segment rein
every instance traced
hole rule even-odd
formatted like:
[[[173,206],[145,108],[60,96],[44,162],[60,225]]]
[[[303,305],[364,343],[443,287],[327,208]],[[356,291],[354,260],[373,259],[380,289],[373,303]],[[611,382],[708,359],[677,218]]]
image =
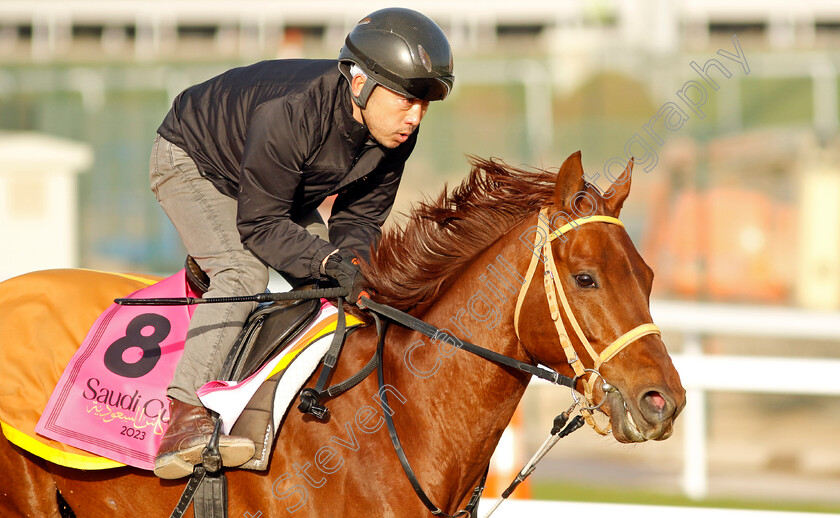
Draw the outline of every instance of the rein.
[[[457,338],[428,323],[390,306],[375,302],[363,296],[360,303],[362,308],[370,310],[373,314],[378,314],[405,327],[418,332],[436,341],[441,340],[453,346],[464,350],[482,358],[520,371],[527,374],[537,377],[555,384],[573,388],[575,383],[574,379],[562,375],[555,371],[542,367],[529,364]]]
[[[560,279],[551,246],[552,241],[582,224],[600,222],[624,226],[619,219],[608,216],[594,216],[576,219],[551,233],[549,228],[547,207],[539,212],[534,252],[517,299],[514,314],[514,329],[520,341],[519,321],[523,302],[536,272],[538,261],[542,258],[544,265],[544,287],[551,316],[567,359],[575,374],[573,379],[550,369],[529,364],[459,339],[428,323],[390,306],[378,303],[363,296],[358,303],[359,307],[371,311],[376,322],[378,337],[376,353],[369,363],[352,378],[352,387],[376,368],[380,397],[385,409],[384,416],[392,443],[405,473],[416,494],[432,515],[453,518],[463,515],[472,518],[484,488],[487,470],[472,495],[466,507],[452,515],[447,514],[434,504],[422,488],[403,450],[389,408],[385,388],[383,355],[387,325],[381,322],[380,316],[420,333],[436,341],[440,340],[490,361],[571,389],[575,403],[564,415],[564,423],[572,409],[580,403],[574,391],[578,378],[583,382],[585,406],[581,405],[580,411],[584,419],[598,434],[607,435],[611,430],[600,427],[594,420],[592,412],[605,403],[606,397],[596,406],[593,401],[595,382],[599,378],[604,382],[602,388],[606,393],[615,389],[603,378],[598,369],[638,339],[651,334],[660,334],[659,328],[653,323],[642,324],[625,333],[614,341],[599,354],[594,349],[582,330],[571,309]],[[233,302],[259,302],[347,295],[336,288],[277,294],[267,293],[249,296],[204,299],[190,298],[146,299],[116,299],[117,303],[127,305],[161,305]],[[340,345],[331,347],[316,389],[307,397],[312,400],[307,404],[301,393],[302,411],[323,419],[330,413],[319,402],[327,377],[337,361]],[[556,425],[551,437],[506,491],[504,498],[534,469],[535,465],[557,440],[578,428],[583,423],[575,421],[564,429]],[[574,348],[562,319],[563,313],[594,363],[592,368],[585,368]],[[346,389],[328,395],[337,395]]]
[[[449,515],[434,504],[422,488],[407,458],[403,449],[392,417],[385,388],[383,359],[385,339],[388,325],[388,320],[383,324],[375,311],[373,314],[376,322],[378,337],[376,351],[376,356],[379,360],[377,364],[377,377],[378,389],[383,407],[383,413],[391,441],[403,469],[413,489],[421,501],[433,515],[449,518],[455,518],[465,514],[468,518],[472,518],[484,488],[489,468],[489,463],[479,484],[474,490],[468,503],[464,509],[456,511],[454,515]]]
[[[520,313],[526,295],[536,271],[538,261],[542,260],[544,264],[544,287],[551,317],[554,322],[561,345],[569,363],[575,374],[575,380],[582,379],[585,405],[580,409],[587,422],[598,434],[607,435],[612,428],[602,428],[595,422],[592,411],[598,409],[605,402],[606,398],[596,405],[593,401],[593,393],[596,381],[599,377],[604,383],[603,391],[616,390],[607,383],[599,371],[600,367],[638,339],[651,334],[660,334],[659,328],[653,323],[642,324],[620,336],[599,354],[594,349],[582,330],[569,304],[568,299],[562,286],[551,246],[552,241],[569,231],[583,224],[599,222],[625,227],[618,218],[598,215],[576,219],[554,231],[550,232],[548,220],[548,209],[543,207],[538,216],[538,222],[533,255],[519,293],[514,314],[514,326],[517,337],[521,339],[519,328]],[[583,345],[593,362],[593,368],[585,368],[573,346],[562,318],[564,314],[579,340]],[[588,379],[584,379],[587,373],[591,374]]]
[[[484,488],[489,464],[478,486],[474,490],[466,507],[452,515],[446,513],[433,503],[423,489],[404,452],[388,406],[387,391],[382,390],[385,386],[383,353],[388,322],[393,321],[403,326],[418,332],[434,340],[441,340],[485,359],[543,379],[558,385],[574,388],[575,380],[562,375],[555,371],[538,366],[531,365],[454,337],[432,325],[397,309],[362,297],[360,306],[372,312],[376,322],[378,339],[375,353],[379,394],[385,411],[383,413],[391,441],[403,469],[414,491],[432,515],[453,518],[464,515],[469,518],[473,516]],[[383,325],[380,319],[380,315],[388,319]]]
[[[538,260],[542,257],[545,265],[544,284],[550,312],[567,359],[575,373],[575,378],[569,378],[549,369],[528,364],[458,339],[430,324],[397,309],[362,297],[359,306],[372,312],[377,324],[378,340],[376,349],[378,381],[382,402],[387,410],[388,406],[385,390],[383,353],[387,323],[383,326],[378,315],[418,332],[434,340],[440,340],[489,360],[573,389],[574,405],[565,413],[564,424],[568,414],[579,402],[574,390],[577,380],[582,379],[585,405],[580,405],[583,418],[598,434],[607,435],[611,430],[601,428],[594,420],[592,412],[600,407],[605,399],[596,406],[592,400],[595,381],[599,378],[604,381],[604,391],[615,390],[604,379],[598,369],[632,343],[644,336],[661,333],[654,323],[642,324],[622,335],[598,354],[584,334],[572,311],[562,286],[551,246],[553,240],[582,224],[600,222],[624,226],[619,219],[607,216],[594,216],[576,219],[553,232],[549,231],[547,208],[543,208],[538,217],[538,229],[534,251],[541,247],[541,255],[534,253],[518,296],[514,314],[514,327],[520,342],[519,321],[522,305],[536,271]],[[407,478],[421,501],[433,515],[454,518],[465,514],[471,518],[483,490],[486,474],[472,496],[466,508],[450,516],[434,504],[422,488],[404,452],[390,413],[386,410],[384,416],[391,440]],[[576,421],[565,429],[552,430],[552,436],[506,491],[505,499],[534,468],[536,464],[558,439],[570,433],[582,425],[582,421]],[[563,312],[593,361],[593,369],[585,368],[576,353],[562,319]],[[589,373],[589,379],[583,379]]]

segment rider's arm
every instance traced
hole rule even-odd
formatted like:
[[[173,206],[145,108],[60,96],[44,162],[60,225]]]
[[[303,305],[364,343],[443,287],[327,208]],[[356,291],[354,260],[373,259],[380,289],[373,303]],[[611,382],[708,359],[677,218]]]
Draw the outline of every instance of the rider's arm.
[[[392,208],[403,171],[403,163],[382,171],[376,171],[350,185],[335,198],[329,223],[330,241],[342,250],[368,259],[370,246],[376,244],[381,234],[381,228]]]
[[[259,106],[255,111],[250,122],[242,160],[239,183],[237,224],[243,244],[272,268],[299,278],[319,278],[321,262],[336,247],[313,235],[291,220],[291,212],[295,193],[301,181],[301,168],[316,142],[320,142],[320,118],[305,113],[307,104],[279,99]]]
[[[369,257],[371,246],[376,246],[381,235],[381,228],[391,211],[404,169],[405,163],[416,145],[418,130],[407,141],[397,148],[388,152],[385,158],[376,169],[366,176],[351,184],[339,194],[333,204],[329,225],[330,241],[345,253],[352,253],[365,259]]]

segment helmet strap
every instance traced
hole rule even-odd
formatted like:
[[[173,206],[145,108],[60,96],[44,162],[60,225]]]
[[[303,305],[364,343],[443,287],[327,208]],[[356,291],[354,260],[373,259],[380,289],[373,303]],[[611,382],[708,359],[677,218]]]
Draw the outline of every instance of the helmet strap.
[[[361,91],[358,96],[353,96],[354,101],[361,109],[365,109],[368,100],[374,88],[376,87],[377,83],[368,76],[363,86]],[[351,96],[352,94],[352,88],[351,90]]]
[[[351,97],[356,105],[363,109],[365,108],[368,100],[376,84],[367,74],[364,74],[366,81],[361,90],[358,96],[354,95],[352,85],[354,76],[351,71],[351,62],[339,62],[338,67],[343,76],[347,79]]]

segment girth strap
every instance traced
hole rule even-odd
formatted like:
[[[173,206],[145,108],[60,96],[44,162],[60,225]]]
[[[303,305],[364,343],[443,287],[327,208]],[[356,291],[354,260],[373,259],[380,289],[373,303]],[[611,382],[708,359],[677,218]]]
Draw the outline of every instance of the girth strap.
[[[322,369],[314,388],[306,388],[302,390],[299,397],[300,401],[298,408],[302,413],[310,414],[321,420],[326,420],[329,416],[329,410],[321,403],[322,395],[332,372],[337,363],[340,352],[345,339],[346,329],[346,321],[343,303],[343,298],[339,297],[337,303],[338,311],[337,324],[329,349],[322,362]]]

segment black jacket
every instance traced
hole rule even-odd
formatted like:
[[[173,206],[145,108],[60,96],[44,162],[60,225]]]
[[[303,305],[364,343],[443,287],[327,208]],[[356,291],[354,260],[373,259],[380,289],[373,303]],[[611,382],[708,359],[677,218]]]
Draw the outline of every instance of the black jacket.
[[[262,260],[278,271],[299,278],[319,278],[321,260],[337,247],[366,256],[370,246],[379,239],[382,225],[391,210],[406,160],[414,148],[417,132],[395,150],[383,148],[370,139],[366,128],[352,118],[352,102],[347,81],[340,73],[335,60],[273,60],[233,69],[180,93],[158,131],[160,135],[185,150],[196,163],[201,173],[223,193],[238,200],[237,224],[243,244]],[[293,222],[293,218],[316,209],[326,197],[337,193],[329,223],[330,244],[310,234]]]

